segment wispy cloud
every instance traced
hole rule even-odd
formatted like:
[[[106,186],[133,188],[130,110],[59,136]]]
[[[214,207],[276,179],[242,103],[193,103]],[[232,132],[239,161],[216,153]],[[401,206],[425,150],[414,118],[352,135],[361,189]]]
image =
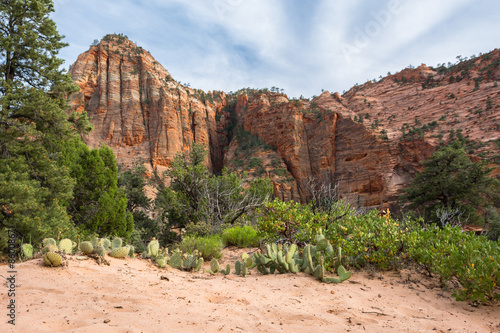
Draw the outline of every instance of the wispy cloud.
[[[496,16],[500,9],[500,2],[493,0],[390,0],[378,1],[360,0],[346,1],[254,0],[250,1],[238,0],[168,0],[120,0],[55,0],[56,11],[53,16],[61,33],[65,35],[70,47],[63,50],[60,55],[66,60],[69,67],[94,39],[99,39],[108,33],[121,32],[145,48],[179,80],[200,89],[234,91],[243,87],[264,87],[279,86],[292,96],[320,94],[321,89],[344,91],[357,82],[361,83],[385,73],[402,69],[411,63],[417,65],[424,61],[433,66],[440,62],[455,61],[455,56],[486,52],[498,46],[498,34],[500,23]]]

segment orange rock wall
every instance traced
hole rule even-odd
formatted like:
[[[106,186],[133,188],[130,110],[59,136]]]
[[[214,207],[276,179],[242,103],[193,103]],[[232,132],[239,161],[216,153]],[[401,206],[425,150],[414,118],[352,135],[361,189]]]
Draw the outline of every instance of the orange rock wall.
[[[457,66],[444,74],[424,65],[388,76],[376,83],[370,82],[353,88],[343,95],[325,92],[311,100],[290,100],[286,95],[267,91],[254,91],[228,97],[222,92],[206,92],[185,87],[173,80],[169,73],[147,52],[122,36],[110,35],[81,55],[69,72],[82,90],[71,97],[73,109],[88,112],[95,129],[83,139],[92,147],[105,143],[114,150],[119,163],[130,166],[140,159],[152,170],[164,171],[177,153],[189,151],[194,142],[206,145],[211,150],[206,162],[216,172],[227,166],[232,170],[244,170],[235,166],[240,144],[233,134],[238,130],[244,130],[258,137],[273,149],[257,149],[244,158],[263,160],[260,176],[270,177],[275,185],[275,195],[283,199],[307,201],[310,197],[308,182],[312,178],[318,183],[339,185],[341,195],[355,206],[372,207],[385,207],[395,202],[402,189],[410,183],[422,159],[428,158],[440,143],[448,138],[451,130],[460,130],[467,139],[480,143],[475,154],[492,155],[500,150],[494,140],[500,139],[500,89],[496,82],[500,80],[499,50]],[[422,137],[403,138],[403,128],[419,127],[436,122]]]

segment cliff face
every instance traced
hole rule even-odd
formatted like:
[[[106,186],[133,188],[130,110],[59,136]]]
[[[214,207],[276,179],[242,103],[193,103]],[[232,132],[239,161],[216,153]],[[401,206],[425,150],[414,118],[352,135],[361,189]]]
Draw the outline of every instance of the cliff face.
[[[177,153],[188,151],[194,142],[210,147],[213,156],[217,157],[220,152],[219,140],[215,118],[215,113],[225,105],[225,93],[207,93],[185,87],[174,81],[168,72],[147,52],[122,36],[108,35],[100,43],[81,55],[69,71],[73,79],[81,88],[80,92],[72,96],[72,103],[74,108],[81,111],[86,110],[95,129],[85,139],[86,143],[94,148],[104,142],[115,151],[118,162],[130,166],[140,158],[150,167],[162,170],[169,165]],[[208,159],[207,164],[212,166],[212,160]]]
[[[151,169],[162,171],[168,167],[177,153],[189,151],[195,141],[211,148],[206,164],[218,172],[224,167],[240,172],[247,171],[249,177],[270,177],[274,184],[275,195],[283,199],[307,201],[310,197],[311,179],[317,184],[338,184],[341,196],[356,206],[383,207],[395,202],[402,189],[410,183],[422,159],[426,158],[444,141],[456,135],[466,142],[469,152],[499,163],[500,137],[500,89],[496,83],[500,78],[500,51],[496,50],[486,55],[449,67],[429,68],[424,65],[388,76],[376,83],[370,82],[353,88],[343,95],[326,92],[310,100],[290,100],[286,95],[265,90],[242,91],[228,96],[221,92],[205,92],[179,85],[151,55],[122,36],[110,35],[81,55],[70,69],[71,75],[82,91],[71,97],[74,109],[88,112],[95,129],[84,140],[91,146],[97,146],[104,142],[116,152],[118,162],[130,166],[140,159]]]

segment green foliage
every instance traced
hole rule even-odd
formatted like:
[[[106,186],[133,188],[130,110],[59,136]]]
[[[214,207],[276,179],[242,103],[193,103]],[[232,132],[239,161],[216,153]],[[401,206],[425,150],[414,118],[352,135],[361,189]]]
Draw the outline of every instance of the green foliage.
[[[343,267],[350,264],[359,267],[371,265],[381,269],[399,268],[409,260],[417,262],[431,274],[439,275],[444,285],[451,285],[447,282],[459,281],[459,286],[452,291],[458,300],[485,301],[500,297],[496,289],[500,278],[500,244],[489,240],[485,237],[463,232],[457,227],[446,226],[442,229],[434,227],[422,228],[423,220],[404,219],[402,223],[392,219],[388,210],[383,215],[374,210],[366,214],[356,214],[352,210],[338,222],[330,223],[323,227],[324,236],[316,223],[301,222],[297,216],[311,214],[304,211],[306,206],[298,207],[298,204],[283,203],[276,205],[266,207],[274,209],[264,211],[268,216],[262,218],[264,230],[268,239],[280,239],[284,233],[282,227],[295,228],[294,235],[308,235],[304,239],[315,242],[316,246],[308,245],[303,249],[305,254],[300,259],[294,253],[283,260],[283,254],[288,250],[280,250],[279,246],[268,246],[267,255],[258,254],[256,260],[258,269],[263,275],[277,271],[288,271],[283,262],[291,258],[299,265],[301,270],[320,278],[331,267],[341,277],[351,276]],[[344,257],[333,257],[330,243],[342,249]],[[343,279],[335,277],[324,277],[322,282],[339,283]],[[496,221],[496,211],[491,211],[488,215],[488,222]],[[285,214],[290,210],[290,215]]]
[[[500,239],[500,215],[497,210],[491,207],[489,208],[488,208],[486,212],[487,234],[486,233],[487,238],[493,241],[499,241]]]
[[[484,302],[490,299],[500,298],[499,294],[495,294],[495,288],[500,281],[500,244],[489,241],[483,237],[479,237],[472,233],[463,232],[459,227],[446,226],[442,229],[435,227],[413,231],[406,236],[407,243],[406,247],[408,255],[430,273],[438,275],[443,283],[450,282],[455,279],[460,283],[460,287],[453,292],[457,299]]]
[[[332,224],[324,231],[325,236],[331,243],[341,247],[349,262],[358,266],[363,266],[367,264],[374,265],[382,269],[396,268],[399,264],[401,251],[404,243],[404,232],[407,228],[401,228],[400,224],[392,219],[388,216],[378,216],[378,211],[373,210],[367,214],[361,214],[357,215],[353,212],[345,217],[342,223]]]
[[[487,168],[484,163],[474,162],[468,157],[462,145],[458,141],[446,146],[442,147],[427,160],[423,162],[424,170],[415,177],[410,187],[406,189],[404,199],[411,201],[411,208],[423,208],[426,222],[437,222],[436,212],[440,208],[447,210],[456,210],[475,214],[478,208],[486,206],[498,197],[498,181],[493,178],[488,177],[492,169]],[[444,224],[452,222],[450,221],[440,222]]]
[[[322,227],[328,224],[329,220],[329,215],[319,211],[314,213],[312,207],[312,203],[308,205],[303,205],[294,201],[284,202],[276,199],[272,202],[267,202],[261,210],[261,215],[258,219],[259,229],[261,233],[261,237],[268,241],[273,242],[281,240],[285,240],[291,243],[304,242],[310,242],[314,237],[318,228]]]
[[[197,250],[204,259],[209,260],[213,258],[220,259],[222,256],[222,246],[223,246],[221,238],[219,235],[214,235],[212,236],[188,236],[184,237],[182,241],[179,245],[180,250],[186,253],[193,253]]]
[[[436,212],[440,208],[447,210],[455,210],[475,214],[479,207],[484,207],[497,198],[499,182],[493,178],[488,177],[492,169],[487,168],[484,163],[474,162],[468,157],[462,145],[458,141],[447,146],[442,147],[427,160],[423,162],[424,170],[415,177],[410,187],[406,189],[404,199],[411,202],[411,207],[424,209],[426,222],[437,222]],[[452,221],[440,222],[444,224]]]
[[[53,9],[52,1],[16,1],[1,2],[0,7],[0,28],[3,32],[0,36],[0,70],[0,229],[12,228],[23,238],[31,237],[32,242],[38,243],[46,236],[59,234],[63,237],[76,236],[66,209],[67,205],[72,196],[72,190],[75,183],[61,159],[61,154],[68,141],[78,137],[76,130],[83,129],[75,124],[85,122],[85,114],[79,117],[73,116],[70,122],[65,111],[68,107],[65,98],[78,89],[64,71],[59,70],[63,60],[57,58],[58,51],[66,45],[57,31],[54,23],[49,16]]]
[[[225,229],[222,233],[222,240],[225,246],[236,246],[241,248],[250,247],[259,247],[260,239],[258,231],[254,228],[248,225],[242,226],[237,226],[230,228]]]
[[[94,233],[100,235],[112,234],[123,237],[129,238],[134,226],[132,213],[127,212],[127,205],[128,201],[124,190],[117,186],[118,179],[116,159],[112,150],[104,145],[97,149],[90,149],[83,143],[77,142],[73,150],[65,154],[72,167],[71,174],[77,183],[74,189],[74,198],[67,210],[72,217],[75,224],[85,234]]]
[[[117,186],[125,192],[127,199],[127,212],[132,213],[133,217],[135,234],[134,234],[136,246],[137,245],[142,248],[145,246],[143,240],[148,240],[158,235],[163,237],[161,227],[156,220],[150,217],[148,213],[152,207],[151,199],[148,198],[145,193],[146,180],[146,169],[143,163],[139,161],[133,168],[124,171],[120,166],[118,169],[118,177]],[[164,236],[161,240],[166,240]]]
[[[175,158],[170,169],[166,173],[172,180],[170,188],[163,188],[160,181],[159,191],[156,201],[156,206],[161,214],[162,221],[171,227],[187,227],[199,234],[219,233],[224,225],[234,223],[244,215],[252,217],[254,210],[268,200],[272,192],[272,184],[269,179],[259,179],[246,183],[235,173],[229,173],[224,169],[221,175],[210,175],[203,163],[206,153],[205,149],[201,146],[194,144],[192,152],[188,155],[182,153]]]
[[[238,142],[238,149],[237,154],[241,154],[244,156],[249,156],[258,149],[268,150],[272,150],[273,148],[272,146],[268,145],[262,141],[259,137],[249,132],[240,129],[235,133],[235,137]]]

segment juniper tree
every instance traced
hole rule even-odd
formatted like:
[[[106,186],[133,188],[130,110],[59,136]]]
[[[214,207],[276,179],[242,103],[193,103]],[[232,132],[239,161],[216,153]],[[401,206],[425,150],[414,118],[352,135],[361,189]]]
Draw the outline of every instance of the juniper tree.
[[[55,236],[59,234],[68,236],[73,233],[72,224],[65,208],[71,199],[74,182],[61,157],[61,153],[69,142],[77,136],[77,130],[89,130],[89,124],[85,114],[70,117],[73,122],[68,120],[66,97],[79,89],[64,71],[60,69],[62,62],[57,56],[60,49],[66,46],[49,16],[53,9],[52,0],[9,0],[0,2],[0,201],[0,232],[5,233],[7,227],[17,231],[23,238],[29,235],[34,242],[49,234]]]

